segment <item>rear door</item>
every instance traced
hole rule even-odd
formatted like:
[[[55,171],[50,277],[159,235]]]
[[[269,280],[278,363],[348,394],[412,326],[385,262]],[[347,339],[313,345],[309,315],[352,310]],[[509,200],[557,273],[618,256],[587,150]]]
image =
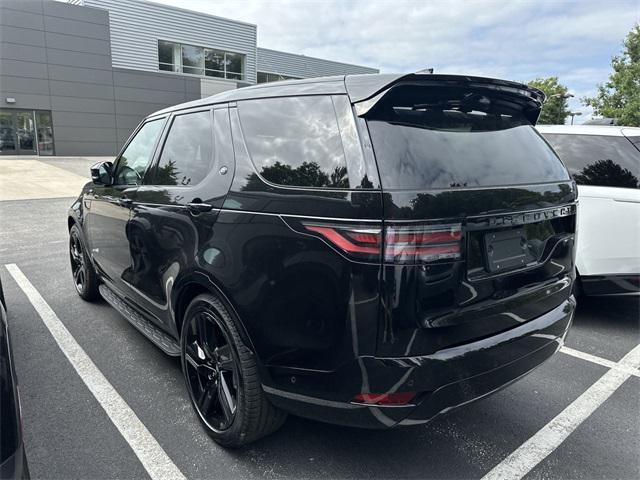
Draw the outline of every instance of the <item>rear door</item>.
[[[384,197],[384,223],[383,316],[378,348],[380,355],[422,355],[489,336],[519,325],[555,308],[568,298],[574,269],[572,244],[575,227],[575,187],[562,163],[533,127],[539,108],[523,91],[496,88],[476,82],[472,85],[463,83],[424,87],[418,83],[394,86],[364,115],[377,161]]]
[[[173,327],[170,300],[172,291],[177,278],[211,259],[213,252],[209,251],[209,245],[215,233],[213,228],[234,175],[234,162],[227,106],[179,112],[173,115],[156,163],[145,184],[138,189],[132,207],[132,218],[127,229],[133,262],[124,276],[134,291],[137,303],[170,332]]]

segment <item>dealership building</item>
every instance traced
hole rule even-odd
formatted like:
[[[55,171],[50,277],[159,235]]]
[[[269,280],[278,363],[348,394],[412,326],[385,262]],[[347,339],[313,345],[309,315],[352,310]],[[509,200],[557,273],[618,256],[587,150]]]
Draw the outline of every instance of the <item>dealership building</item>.
[[[12,155],[115,155],[143,116],[167,106],[258,83],[288,79],[347,74],[378,73],[377,69],[272,50],[257,47],[257,25],[141,0],[72,0],[67,3],[51,0],[0,0],[0,153]]]

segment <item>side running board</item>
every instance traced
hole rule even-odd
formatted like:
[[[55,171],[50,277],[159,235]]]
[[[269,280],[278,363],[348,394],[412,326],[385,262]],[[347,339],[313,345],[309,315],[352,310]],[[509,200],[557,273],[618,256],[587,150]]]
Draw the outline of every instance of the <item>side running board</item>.
[[[138,330],[157,346],[166,354],[172,356],[180,356],[180,347],[177,341],[156,326],[132,308],[115,293],[105,285],[101,284],[98,288],[103,299],[119,312],[123,316]]]

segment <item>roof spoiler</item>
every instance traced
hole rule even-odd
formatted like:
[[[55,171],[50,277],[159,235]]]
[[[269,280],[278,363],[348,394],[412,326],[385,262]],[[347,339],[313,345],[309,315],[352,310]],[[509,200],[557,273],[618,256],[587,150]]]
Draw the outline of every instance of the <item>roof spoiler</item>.
[[[401,85],[446,86],[456,86],[489,89],[519,97],[526,106],[529,113],[529,118],[534,125],[537,120],[546,96],[541,90],[516,82],[490,78],[457,75],[423,74],[415,74],[397,75],[384,74],[380,75],[345,76],[345,87],[358,116],[364,116],[382,98],[394,87]]]

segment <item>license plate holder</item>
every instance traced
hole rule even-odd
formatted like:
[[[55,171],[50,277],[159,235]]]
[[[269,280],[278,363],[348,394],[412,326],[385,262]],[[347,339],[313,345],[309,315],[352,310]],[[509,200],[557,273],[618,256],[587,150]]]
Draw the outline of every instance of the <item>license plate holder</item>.
[[[484,239],[486,264],[487,270],[491,273],[495,273],[512,270],[526,266],[532,259],[527,247],[528,243],[526,232],[523,228],[519,228],[502,231],[486,233]]]

